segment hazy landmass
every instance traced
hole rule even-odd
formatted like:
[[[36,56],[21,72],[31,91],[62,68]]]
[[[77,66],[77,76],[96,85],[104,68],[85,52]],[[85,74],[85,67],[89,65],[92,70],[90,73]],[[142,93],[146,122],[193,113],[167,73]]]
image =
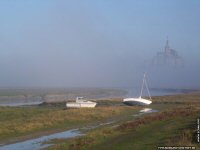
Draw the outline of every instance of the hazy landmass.
[[[44,89],[38,88],[34,88],[36,89],[0,89],[0,105],[9,104],[13,105],[19,103],[24,103],[30,104],[38,102],[38,103],[45,102],[64,102],[70,100],[75,100],[76,97],[84,97],[90,99],[97,99],[113,97],[122,97],[126,95],[127,91],[120,89],[91,88],[62,88],[64,89],[59,88],[55,89],[56,88],[48,88]]]

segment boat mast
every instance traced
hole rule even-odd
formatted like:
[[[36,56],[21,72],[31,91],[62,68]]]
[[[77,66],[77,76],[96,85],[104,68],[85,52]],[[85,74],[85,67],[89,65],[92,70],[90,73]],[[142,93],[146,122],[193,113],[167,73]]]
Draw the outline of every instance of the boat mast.
[[[141,98],[143,90],[145,79],[145,75],[144,73],[143,82],[142,80],[142,85],[140,94],[140,98]]]
[[[151,101],[151,96],[149,90],[147,82],[147,80],[145,80],[145,82],[146,88],[150,99]],[[145,76],[145,78],[146,78],[146,77]]]
[[[145,84],[148,94],[148,95],[151,101],[151,98],[149,90],[146,79],[146,73],[144,73],[144,75],[141,89],[140,98],[141,98],[143,92],[144,84]]]

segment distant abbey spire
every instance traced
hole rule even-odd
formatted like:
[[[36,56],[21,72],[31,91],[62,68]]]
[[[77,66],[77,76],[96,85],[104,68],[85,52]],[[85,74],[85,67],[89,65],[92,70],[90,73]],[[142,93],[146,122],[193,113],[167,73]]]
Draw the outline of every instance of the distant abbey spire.
[[[153,64],[157,66],[183,66],[183,59],[179,56],[177,51],[173,49],[170,48],[169,43],[168,36],[166,42],[164,49],[164,51],[162,52],[157,52],[157,54],[153,60]]]
[[[167,38],[165,48],[165,53],[168,53],[170,50],[168,36]]]

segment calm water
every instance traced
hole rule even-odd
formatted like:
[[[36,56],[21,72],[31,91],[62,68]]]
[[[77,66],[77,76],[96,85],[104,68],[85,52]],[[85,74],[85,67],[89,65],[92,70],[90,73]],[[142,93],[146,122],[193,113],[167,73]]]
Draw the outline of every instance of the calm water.
[[[37,101],[35,102],[20,102],[8,103],[4,102],[3,104],[1,101],[0,106],[27,106],[34,105],[38,105],[43,103],[43,101]]]

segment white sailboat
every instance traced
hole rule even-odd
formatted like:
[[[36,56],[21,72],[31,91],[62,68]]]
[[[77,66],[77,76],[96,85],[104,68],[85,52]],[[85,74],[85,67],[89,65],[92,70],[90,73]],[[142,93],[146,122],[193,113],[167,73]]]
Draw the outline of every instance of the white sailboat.
[[[66,105],[67,108],[83,108],[83,107],[87,108],[91,108],[95,107],[97,103],[95,102],[94,102],[87,100],[83,99],[83,97],[77,97],[76,100],[76,102],[67,102]]]
[[[133,106],[134,105],[148,105],[152,103],[150,94],[147,83],[146,78],[146,74],[144,74],[142,85],[140,95],[138,98],[127,98],[123,99],[123,103],[127,105]],[[143,89],[144,87],[144,83],[145,85],[147,90],[150,100],[142,98],[141,96],[142,96]]]

